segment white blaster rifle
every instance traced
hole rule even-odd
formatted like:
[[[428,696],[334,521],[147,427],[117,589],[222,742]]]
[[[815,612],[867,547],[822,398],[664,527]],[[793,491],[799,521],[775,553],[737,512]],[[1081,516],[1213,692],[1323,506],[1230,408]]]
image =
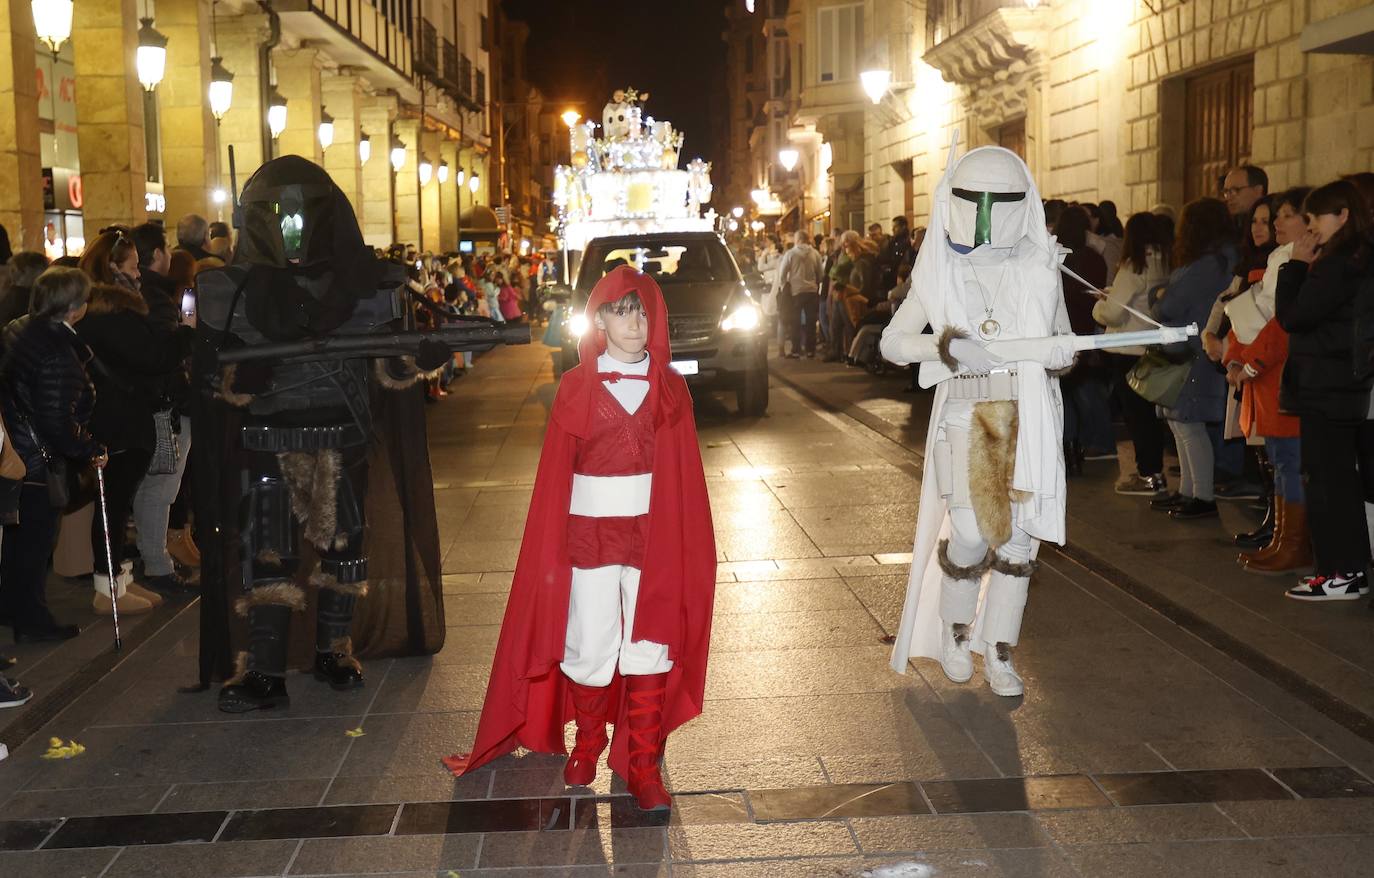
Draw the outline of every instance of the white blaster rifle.
[[[1101,350],[1137,346],[1180,343],[1199,334],[1196,323],[1180,327],[1162,327],[1153,330],[1093,335],[1072,335],[1074,351]],[[1070,336],[1053,336],[1045,338],[993,341],[986,344],[986,349],[1006,362],[1027,361],[1045,362],[1058,343]]]

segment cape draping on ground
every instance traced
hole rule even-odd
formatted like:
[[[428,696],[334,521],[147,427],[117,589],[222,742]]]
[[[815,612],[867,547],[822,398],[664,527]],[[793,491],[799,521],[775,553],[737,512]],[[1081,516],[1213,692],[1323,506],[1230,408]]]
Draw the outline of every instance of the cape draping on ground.
[[[586,314],[592,327],[580,343],[581,363],[563,375],[548,425],[525,531],[472,754],[457,764],[461,774],[522,746],[539,752],[566,753],[563,728],[574,716],[570,694],[559,665],[564,655],[571,580],[567,541],[567,522],[577,438],[585,435],[594,393],[601,390],[595,360],[605,349],[604,333],[595,332],[593,318],[597,307],[637,291],[649,320],[650,390],[645,404],[653,407],[655,419],[654,466],[645,556],[632,638],[666,644],[675,667],[669,672],[663,721],[664,737],[702,711],[714,593],[716,556],[708,499],[689,393],[682,377],[671,369],[665,308],[658,284],[630,267],[618,267],[598,283],[587,304]],[[628,769],[627,699],[622,698],[623,684],[618,672],[610,685],[610,716],[615,725],[609,761],[613,770],[625,777]]]

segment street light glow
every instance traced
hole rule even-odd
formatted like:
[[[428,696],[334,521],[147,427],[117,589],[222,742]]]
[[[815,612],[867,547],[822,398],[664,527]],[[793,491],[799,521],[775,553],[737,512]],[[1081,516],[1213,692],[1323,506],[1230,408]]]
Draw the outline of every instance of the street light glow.
[[[734,218],[738,219],[742,217],[744,213],[744,208],[741,206],[735,206],[731,212]]]
[[[287,101],[273,86],[269,94],[267,118],[270,132],[273,139],[277,139],[285,129],[287,124]]]
[[[390,152],[390,161],[394,171],[398,173],[405,164],[406,158],[406,149],[404,143],[398,139],[394,140]]]
[[[778,159],[780,163],[786,171],[791,172],[796,167],[800,157],[799,151],[793,148],[784,148],[779,151],[778,155]]]
[[[770,193],[767,189],[757,188],[751,191],[751,198],[757,205],[761,206],[770,201]]]
[[[212,200],[215,205],[223,205],[227,199],[227,194],[223,188],[217,188],[212,193]]]
[[[446,161],[441,161],[438,167],[437,172],[438,182],[442,185],[448,182],[450,170]]]
[[[455,181],[456,186],[461,187],[466,183],[466,172],[464,168],[460,166],[456,172]]]
[[[73,0],[32,0],[31,7],[37,37],[55,56],[62,46],[71,37],[73,17]]]
[[[140,19],[141,25],[138,32],[138,46],[136,52],[136,68],[139,80],[145,90],[152,92],[164,78],[167,53],[168,38],[153,28],[153,19],[149,17]]]
[[[358,143],[358,147],[360,166],[366,164],[370,157],[371,151],[370,136],[365,132],[360,130],[360,138]]]
[[[572,109],[568,109],[561,114],[561,119],[569,129],[573,128],[581,118],[580,113]]]
[[[318,129],[318,138],[322,149],[327,150],[332,144],[334,140],[334,118],[322,109],[321,112],[321,119]]]
[[[208,95],[212,113],[217,122],[221,120],[231,107],[233,90],[233,74],[223,66],[221,57],[215,56],[211,60],[209,91]]]
[[[468,178],[468,186],[471,192],[475,195],[479,188],[480,182],[478,174],[475,172]]]
[[[879,104],[889,89],[891,81],[891,71],[884,69],[871,69],[860,72],[860,78],[863,89],[874,105]]]
[[[427,160],[421,160],[418,166],[418,172],[420,185],[424,186],[428,184],[432,178],[433,174],[433,165]]]

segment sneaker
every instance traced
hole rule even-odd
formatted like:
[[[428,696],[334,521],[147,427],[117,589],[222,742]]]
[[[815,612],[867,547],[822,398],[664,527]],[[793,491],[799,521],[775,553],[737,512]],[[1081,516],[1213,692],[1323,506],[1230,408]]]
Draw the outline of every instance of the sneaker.
[[[1159,511],[1168,512],[1176,508],[1181,506],[1191,498],[1187,498],[1179,493],[1175,492],[1161,496],[1158,496],[1150,502],[1150,508],[1155,511]]]
[[[33,696],[32,690],[16,682],[0,675],[0,708],[18,707],[28,702]]]
[[[1260,498],[1262,494],[1261,486],[1256,483],[1241,479],[1237,479],[1229,482],[1215,483],[1214,492],[1217,499],[1228,500],[1254,500]]]
[[[964,683],[971,679],[974,669],[968,633],[968,626],[947,624],[942,621],[942,646],[940,662],[943,671],[947,678],[956,683]]]
[[[992,692],[998,696],[1009,697],[1024,695],[1024,683],[1012,664],[1011,648],[1007,644],[999,643],[992,646],[985,654],[984,667],[984,676]]]
[[[1218,516],[1218,509],[1214,501],[1205,501],[1195,498],[1187,498],[1184,503],[1169,510],[1170,517],[1175,520],[1191,520]]]
[[[1296,600],[1306,601],[1355,600],[1368,594],[1369,590],[1364,572],[1347,574],[1316,575],[1301,577],[1298,585],[1285,592],[1286,597]]]
[[[1164,495],[1167,489],[1167,485],[1162,474],[1147,476],[1132,474],[1123,477],[1116,482],[1115,489],[1116,494],[1157,497]]]
[[[1117,459],[1118,455],[1116,449],[1092,449],[1084,448],[1083,460],[1090,461]]]

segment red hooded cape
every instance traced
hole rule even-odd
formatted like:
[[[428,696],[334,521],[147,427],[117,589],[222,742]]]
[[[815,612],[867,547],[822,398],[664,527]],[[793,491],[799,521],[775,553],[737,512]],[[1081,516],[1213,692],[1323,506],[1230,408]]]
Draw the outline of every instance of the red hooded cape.
[[[571,582],[567,529],[575,453],[579,438],[586,436],[595,393],[601,391],[595,360],[606,350],[605,333],[595,330],[595,310],[636,291],[649,321],[650,388],[646,401],[655,417],[653,471],[648,528],[632,639],[667,644],[673,667],[669,673],[663,719],[664,736],[702,712],[716,572],[716,555],[711,516],[689,392],[683,377],[670,368],[667,315],[661,291],[652,278],[623,265],[599,280],[584,310],[590,327],[579,343],[579,365],[563,374],[548,424],[527,521],[472,753],[443,760],[459,776],[522,746],[534,751],[565,754],[564,725],[574,718],[571,696],[559,664],[564,657]],[[610,716],[615,726],[609,758],[610,768],[625,777],[629,767],[622,680],[617,672],[610,686]]]

